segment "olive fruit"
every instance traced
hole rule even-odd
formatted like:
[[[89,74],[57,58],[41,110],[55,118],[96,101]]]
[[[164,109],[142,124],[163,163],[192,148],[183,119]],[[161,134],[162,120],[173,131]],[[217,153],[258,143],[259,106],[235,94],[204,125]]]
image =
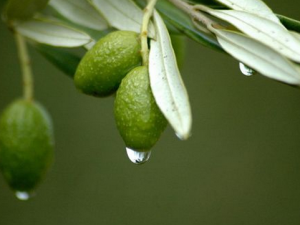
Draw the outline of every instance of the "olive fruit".
[[[182,35],[177,35],[173,34],[171,35],[170,36],[171,40],[174,51],[176,58],[179,69],[181,69],[183,67],[184,63],[186,47],[186,37]]]
[[[15,101],[5,109],[0,119],[0,168],[4,177],[12,189],[19,192],[31,192],[43,178],[53,159],[53,149],[54,145],[52,127],[51,121],[49,116],[45,109],[39,104],[35,102],[21,99]]]
[[[119,86],[121,81],[128,72],[141,64],[140,43],[139,36],[137,33],[130,31],[115,31],[100,39],[84,56],[78,66],[74,78],[75,86],[82,92],[86,94],[101,97],[107,96],[115,92]]]
[[[134,69],[126,75],[126,76],[122,81],[120,86],[117,92],[114,107],[114,111],[117,127],[127,147],[139,152],[150,150],[155,144],[164,130],[167,124],[167,122],[157,105],[153,96],[150,85],[148,70],[145,66],[141,66]]]

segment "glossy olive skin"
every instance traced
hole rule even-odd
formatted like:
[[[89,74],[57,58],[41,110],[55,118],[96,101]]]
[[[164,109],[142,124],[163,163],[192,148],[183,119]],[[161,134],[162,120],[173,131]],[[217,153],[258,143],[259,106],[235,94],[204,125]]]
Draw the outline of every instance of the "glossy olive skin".
[[[137,33],[130,31],[116,31],[107,35],[98,41],[93,48],[88,51],[82,59],[75,74],[74,81],[77,89],[86,94],[101,97],[109,96],[116,91],[125,75],[131,70],[137,66],[141,65],[141,58],[140,49],[141,49],[139,36]]]
[[[0,119],[0,169],[9,185],[13,190],[18,191],[30,192],[36,187],[43,178],[50,165],[53,160],[53,154],[54,142],[51,119],[45,109],[39,104],[35,102],[22,100],[15,101],[5,109]]]
[[[148,71],[145,66],[141,66],[134,69],[129,73],[126,76],[123,80],[117,92],[114,108],[114,111],[117,127],[127,147],[137,151],[148,151],[153,147],[160,137],[162,133],[166,128],[167,122],[157,105],[153,96],[150,86]]]

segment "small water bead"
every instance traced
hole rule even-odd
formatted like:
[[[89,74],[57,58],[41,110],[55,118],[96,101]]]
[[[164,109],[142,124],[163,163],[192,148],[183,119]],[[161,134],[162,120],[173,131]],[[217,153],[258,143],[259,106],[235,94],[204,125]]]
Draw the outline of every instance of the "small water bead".
[[[240,62],[239,65],[240,71],[246,76],[251,76],[256,72],[251,68],[250,68],[244,64]]]
[[[150,158],[151,154],[151,150],[149,151],[142,152],[136,151],[127,147],[126,146],[126,150],[128,157],[132,163],[133,162],[135,164],[142,164],[147,162]]]
[[[30,199],[32,196],[33,198],[33,195],[27,192],[21,191],[17,191],[16,190],[15,195],[18,199],[22,201],[26,201]]]

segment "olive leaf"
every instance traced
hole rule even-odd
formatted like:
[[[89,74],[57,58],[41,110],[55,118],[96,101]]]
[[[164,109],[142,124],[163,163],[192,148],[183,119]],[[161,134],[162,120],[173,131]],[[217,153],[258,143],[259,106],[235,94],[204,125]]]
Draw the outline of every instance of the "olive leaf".
[[[298,32],[300,32],[300,21],[298,21],[294,19],[284,16],[280,15],[277,15],[277,16],[280,20],[281,22],[287,29],[292,30]]]
[[[215,50],[222,51],[223,51],[219,44],[216,40],[214,36],[203,32],[196,29],[191,20],[190,17],[183,12],[168,1],[158,1],[156,7],[159,12],[163,17],[166,21],[168,21],[183,33],[195,41],[207,47],[209,47]]]
[[[45,20],[41,19],[34,19],[21,23],[20,23],[15,26],[15,30],[25,37],[37,42],[54,46],[61,47],[77,47],[82,46],[87,44],[91,41],[91,37],[87,34],[83,32],[67,26],[63,24],[56,21]]]
[[[292,31],[289,32],[292,34],[297,40],[298,38],[299,43],[300,41],[300,34],[296,32]]]
[[[92,39],[92,41],[85,45],[84,46],[85,49],[89,50],[98,42],[96,40]]]
[[[81,59],[79,56],[71,52],[66,49],[61,48],[57,48],[52,46],[41,44],[36,44],[38,45],[34,45],[34,48],[43,55],[46,59],[63,72],[70,77],[73,78],[76,71],[76,69]]]
[[[241,11],[229,10],[207,10],[207,12],[214,16],[218,18],[226,21],[230,23],[246,34],[255,39],[263,43],[273,49],[279,52],[294,61],[300,62],[300,41],[293,36],[286,28],[280,25],[269,20],[253,14]]]
[[[216,0],[219,2],[233,9],[243,11],[257,15],[264,18],[272,21],[281,25],[280,22],[280,21],[270,8],[262,1],[260,0]]]
[[[155,10],[154,15],[154,23],[156,30],[156,40],[151,40],[150,56],[149,57],[149,68],[150,80],[152,91],[158,106],[178,136],[182,139],[186,139],[190,136],[192,119],[190,105],[188,95],[180,74],[176,61],[175,55],[167,29],[160,15]]]
[[[10,22],[8,21],[19,20],[25,20],[29,19],[33,17],[35,13],[45,8],[49,1],[50,0],[21,0],[23,1],[17,0],[8,0],[4,8],[3,15],[4,20]]]
[[[227,30],[223,30],[212,28],[211,29],[217,36],[219,42],[224,49],[226,51],[239,61],[247,65],[263,75],[270,78],[287,83],[293,85],[300,85],[300,71],[298,66],[290,61],[279,53],[259,42],[243,34]]]
[[[83,0],[52,0],[48,3],[63,16],[69,20],[75,23],[88,28],[98,30],[102,30],[107,28],[108,26],[107,22],[105,20],[87,1]]]
[[[117,29],[122,30],[127,30],[136,32],[140,34],[143,17],[143,12],[133,1],[129,0],[109,0],[111,1],[103,0],[89,0],[92,5],[103,15],[111,26]],[[154,29],[152,24],[150,23],[148,31],[149,31],[149,37],[154,37]]]
[[[205,5],[211,8],[227,8],[221,4],[216,0],[190,0],[190,2],[193,2],[199,4]]]
[[[195,28],[194,24],[192,22],[190,17],[172,4],[170,2],[166,1],[158,1],[156,5],[157,10],[163,18],[167,27],[170,33],[173,30],[170,30],[170,25],[171,25],[181,32],[183,34],[184,34],[195,41],[207,47],[211,48],[215,50],[224,52],[223,49],[222,49],[214,36],[203,32]],[[135,0],[139,6],[144,7],[146,3],[142,0]]]

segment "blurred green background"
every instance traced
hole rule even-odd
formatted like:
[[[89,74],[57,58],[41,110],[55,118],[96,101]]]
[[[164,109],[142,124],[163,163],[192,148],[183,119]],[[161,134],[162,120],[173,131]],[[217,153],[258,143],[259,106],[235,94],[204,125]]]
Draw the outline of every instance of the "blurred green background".
[[[134,165],[127,158],[124,146],[116,128],[113,116],[113,98],[98,99],[79,94],[75,89],[71,79],[65,76],[31,48],[32,61],[35,78],[35,96],[51,113],[55,127],[56,149],[56,160],[46,179],[37,190],[37,196],[28,202],[22,202],[16,199],[0,175],[0,225],[40,225],[67,224],[144,225],[202,225],[300,225],[300,91],[286,85],[270,80],[259,75],[248,77],[242,75],[235,60],[223,54],[218,53],[192,42],[188,42],[188,51],[182,75],[189,93],[193,114],[193,136],[187,141],[179,141],[169,127],[153,150],[152,156],[149,162],[141,166]],[[21,94],[21,76],[13,36],[1,22],[0,30],[0,110]],[[299,2],[291,0],[281,1],[272,1],[267,1],[274,11],[300,20]]]

